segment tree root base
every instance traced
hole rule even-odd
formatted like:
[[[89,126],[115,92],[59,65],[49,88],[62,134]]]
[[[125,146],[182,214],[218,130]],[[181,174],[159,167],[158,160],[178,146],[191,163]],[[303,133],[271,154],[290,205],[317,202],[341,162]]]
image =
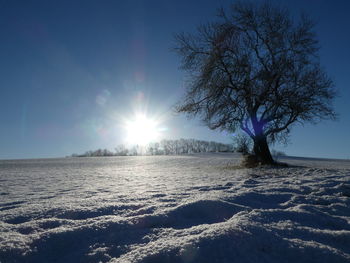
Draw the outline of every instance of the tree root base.
[[[241,162],[241,166],[246,168],[250,168],[261,167],[261,166],[266,167],[268,166],[273,167],[289,167],[288,164],[274,161],[274,162],[265,163],[263,162],[255,155],[248,154],[243,156],[243,161]]]

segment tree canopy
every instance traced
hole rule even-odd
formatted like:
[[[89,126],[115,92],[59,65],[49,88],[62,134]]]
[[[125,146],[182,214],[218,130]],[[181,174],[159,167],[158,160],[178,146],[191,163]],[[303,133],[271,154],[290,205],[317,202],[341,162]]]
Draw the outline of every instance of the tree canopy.
[[[318,40],[314,30],[314,22],[304,14],[294,20],[287,9],[266,2],[259,4],[244,1],[234,3],[229,11],[219,10],[218,21],[199,26],[197,31],[193,34],[181,33],[176,35],[176,51],[182,59],[182,67],[188,74],[186,94],[178,104],[176,110],[194,116],[199,116],[212,129],[218,129],[234,131],[238,128],[242,129],[254,142],[254,151],[262,163],[274,163],[267,143],[286,138],[293,123],[314,122],[324,119],[334,119],[335,115],[332,104],[335,93],[333,82],[320,65],[318,53],[319,47]]]

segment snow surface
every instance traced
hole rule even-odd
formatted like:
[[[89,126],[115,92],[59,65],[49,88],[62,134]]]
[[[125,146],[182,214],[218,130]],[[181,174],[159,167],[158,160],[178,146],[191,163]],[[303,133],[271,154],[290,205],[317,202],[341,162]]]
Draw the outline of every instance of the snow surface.
[[[350,262],[350,161],[286,158],[280,159],[293,165],[289,168],[266,168],[240,169],[236,167],[241,157],[236,154],[203,154],[190,156],[164,156],[50,159],[40,160],[0,161],[0,262],[198,262]]]

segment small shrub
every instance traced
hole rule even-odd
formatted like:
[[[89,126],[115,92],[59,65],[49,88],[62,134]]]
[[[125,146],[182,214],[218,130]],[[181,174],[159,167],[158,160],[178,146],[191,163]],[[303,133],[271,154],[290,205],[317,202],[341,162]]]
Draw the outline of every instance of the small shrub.
[[[239,134],[235,136],[233,140],[234,140],[235,150],[237,152],[244,154],[244,155],[249,154],[251,147],[251,140],[249,137],[242,134]]]

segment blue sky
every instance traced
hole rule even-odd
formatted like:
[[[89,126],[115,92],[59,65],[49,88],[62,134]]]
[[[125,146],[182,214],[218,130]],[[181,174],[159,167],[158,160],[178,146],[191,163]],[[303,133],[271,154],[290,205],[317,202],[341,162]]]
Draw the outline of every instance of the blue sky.
[[[231,134],[210,131],[197,120],[188,120],[183,116],[175,115],[171,109],[183,93],[185,73],[179,69],[180,58],[170,50],[174,45],[173,34],[181,31],[193,32],[199,24],[215,19],[216,9],[222,6],[227,7],[232,1],[221,0],[211,1],[186,0],[102,1],[14,1],[0,1],[0,85],[1,89],[0,104],[0,159],[23,158],[57,157],[99,148],[112,148],[123,142],[125,135],[122,122],[133,117],[134,112],[142,111],[159,119],[162,138],[193,138],[231,142]],[[291,155],[342,158],[350,158],[350,118],[349,114],[350,82],[350,36],[347,32],[350,25],[350,3],[346,1],[299,0],[291,1],[281,1],[294,15],[304,11],[319,23],[316,28],[321,46],[320,55],[322,64],[334,80],[340,95],[335,102],[335,108],[339,115],[339,120],[335,122],[328,121],[315,125],[294,126],[290,140],[286,147],[278,145],[272,146]]]

